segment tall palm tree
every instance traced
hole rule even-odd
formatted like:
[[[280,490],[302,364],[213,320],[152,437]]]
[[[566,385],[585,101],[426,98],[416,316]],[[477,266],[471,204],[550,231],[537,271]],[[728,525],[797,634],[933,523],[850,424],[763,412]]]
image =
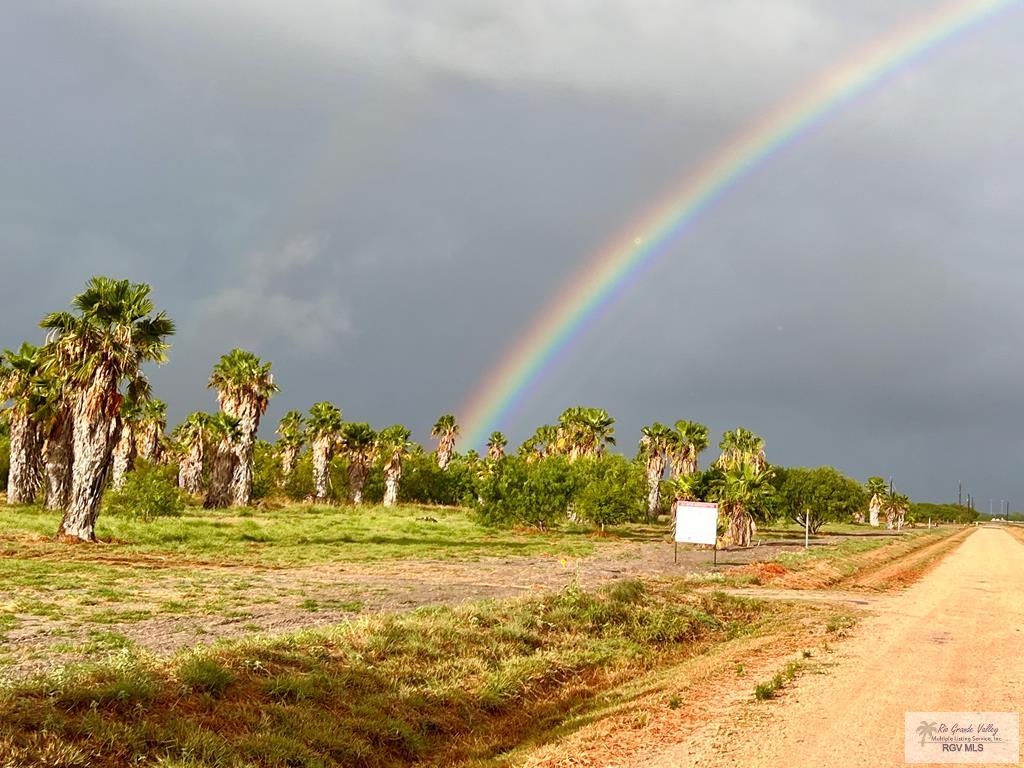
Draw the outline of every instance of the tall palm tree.
[[[558,427],[551,425],[542,425],[536,429],[534,434],[521,445],[518,451],[519,455],[525,458],[527,462],[532,463],[537,461],[552,453],[557,451]]]
[[[607,445],[615,445],[614,430],[615,420],[603,409],[580,407],[568,408],[560,417],[556,441],[559,452],[566,454],[571,461],[583,456],[594,457],[602,455]]]
[[[321,502],[328,500],[330,492],[330,480],[329,465],[341,436],[343,424],[341,410],[331,403],[325,401],[314,404],[306,421],[306,432],[311,447],[315,500]]]
[[[72,302],[74,312],[51,313],[40,324],[49,331],[57,366],[65,373],[73,395],[73,455],[70,499],[58,532],[60,536],[89,541],[95,541],[95,523],[114,447],[119,437],[119,416],[124,390],[136,400],[147,396],[150,388],[140,368],[147,362],[165,363],[169,336],[174,334],[174,324],[163,312],[155,313],[149,285],[95,276]]]
[[[880,523],[879,519],[880,513],[884,505],[888,492],[888,487],[886,481],[881,477],[872,477],[868,479],[866,487],[870,499],[869,504],[869,521],[871,526],[878,527]]]
[[[385,489],[383,503],[385,507],[393,506],[397,503],[403,460],[410,454],[411,448],[409,441],[412,432],[402,425],[394,425],[381,431],[377,438],[377,447],[379,454],[385,461],[383,469],[384,473]]]
[[[456,439],[461,431],[453,414],[446,414],[440,417],[434,425],[430,435],[438,440],[437,457],[438,466],[443,470],[447,468],[455,451]]]
[[[348,423],[343,426],[341,434],[341,446],[348,463],[348,472],[350,499],[356,506],[363,503],[363,491],[370,468],[376,456],[377,433],[366,423]]]
[[[657,515],[660,502],[660,486],[667,465],[669,452],[674,442],[675,436],[671,429],[660,423],[656,422],[651,425],[643,427],[641,439],[639,443],[639,459],[644,462],[648,491],[647,507],[648,517],[653,519]]]
[[[906,513],[909,509],[910,501],[909,497],[893,491],[886,494],[882,502],[882,507],[886,514],[887,529],[895,529],[902,530]]]
[[[305,427],[302,413],[297,410],[290,410],[284,416],[279,423],[277,430],[278,437],[277,446],[280,456],[282,477],[286,480],[291,475],[300,452],[305,442]]]
[[[42,438],[35,412],[40,403],[34,383],[40,372],[41,352],[40,348],[24,342],[17,352],[6,350],[0,359],[6,358],[6,363],[0,367],[0,402],[11,401],[6,414],[10,431],[10,463],[7,491],[8,505],[33,503],[42,483]]]
[[[202,412],[193,412],[174,431],[173,435],[180,458],[179,463],[178,486],[187,493],[198,496],[203,490],[203,474],[206,443],[210,436],[212,415]]]
[[[744,547],[749,546],[753,528],[752,512],[762,508],[775,492],[771,484],[772,470],[759,468],[755,463],[742,462],[730,466],[724,470],[713,486],[712,492],[729,522],[729,537],[733,544]]]
[[[214,455],[211,469],[209,488],[204,504],[207,508],[227,506],[230,502],[230,492],[237,454],[237,447],[241,439],[241,419],[221,411],[206,420],[206,429],[210,440],[214,445]]]
[[[159,399],[149,398],[139,404],[138,422],[135,431],[135,447],[139,458],[151,463],[157,463],[160,459],[160,452],[166,424],[166,404]]]
[[[505,449],[508,444],[507,438],[499,431],[494,431],[491,434],[487,443],[487,455],[489,459],[497,461],[503,458],[505,454]]]
[[[742,427],[738,427],[734,430],[724,433],[723,438],[719,446],[722,452],[717,464],[724,470],[743,464],[749,464],[760,471],[767,467],[765,455],[765,444],[763,438]]]
[[[44,374],[36,379],[35,386],[38,404],[34,417],[38,423],[42,439],[42,457],[45,475],[46,495],[45,505],[48,510],[63,511],[67,506],[70,496],[72,454],[73,450],[70,400],[65,391],[65,381],[57,376]]]
[[[674,479],[684,475],[691,475],[699,472],[699,456],[709,445],[709,435],[708,428],[700,423],[683,420],[675,422],[675,438],[670,446],[671,475]]]
[[[278,389],[273,380],[270,363],[264,363],[253,353],[239,349],[235,349],[222,357],[213,369],[208,386],[217,390],[221,410],[239,420],[239,438],[231,447],[232,455],[232,471],[229,486],[225,488],[219,487],[211,480],[211,492],[206,503],[216,506],[248,506],[252,501],[253,450],[261,417],[265,413],[269,400]]]
[[[111,486],[116,489],[122,487],[127,473],[133,470],[137,453],[137,442],[138,430],[141,418],[141,405],[132,399],[125,399],[122,403],[118,419],[119,427],[119,438],[113,449],[111,472]]]

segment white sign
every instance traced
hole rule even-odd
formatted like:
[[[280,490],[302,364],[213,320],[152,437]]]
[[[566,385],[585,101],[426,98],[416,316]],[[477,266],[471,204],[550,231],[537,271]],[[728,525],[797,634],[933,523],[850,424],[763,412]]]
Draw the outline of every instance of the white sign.
[[[714,545],[717,539],[718,505],[713,503],[678,501],[675,508],[675,541],[681,543],[693,543]]]
[[[906,712],[905,717],[905,762],[909,764],[1019,764],[1019,713],[941,712]]]

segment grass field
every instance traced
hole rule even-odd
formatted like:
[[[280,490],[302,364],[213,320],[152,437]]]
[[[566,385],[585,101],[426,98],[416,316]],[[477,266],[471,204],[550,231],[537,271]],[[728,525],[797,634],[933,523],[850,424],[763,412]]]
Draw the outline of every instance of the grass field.
[[[14,765],[299,766],[437,764],[503,764],[503,756],[569,722],[581,722],[618,687],[804,609],[709,594],[707,585],[765,583],[756,560],[772,560],[795,582],[852,574],[906,556],[924,558],[949,530],[918,530],[895,536],[857,526],[824,532],[807,553],[794,545],[803,533],[790,525],[767,528],[761,548],[729,551],[728,559],[742,565],[696,579],[672,564],[667,524],[623,526],[603,535],[578,527],[546,532],[493,530],[480,525],[469,510],[429,507],[349,508],[295,506],[255,511],[208,511],[191,508],[181,517],[144,522],[108,515],[100,518],[101,545],[66,545],[52,540],[58,517],[35,507],[0,510],[0,679],[0,755],[16,755]],[[692,562],[709,573],[706,553],[692,552]]]

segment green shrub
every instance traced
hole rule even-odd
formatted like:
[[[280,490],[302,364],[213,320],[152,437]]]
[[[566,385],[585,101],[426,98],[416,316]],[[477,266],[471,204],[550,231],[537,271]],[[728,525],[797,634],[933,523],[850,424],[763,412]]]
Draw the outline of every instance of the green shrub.
[[[643,467],[636,462],[632,462],[620,455],[609,455],[597,458],[586,458],[576,461],[572,467],[576,491],[573,498],[575,513],[578,519],[590,522],[604,530],[606,526],[645,519],[646,511],[646,484]]]
[[[553,456],[531,464],[519,457],[507,457],[493,464],[479,484],[481,500],[478,514],[485,525],[529,525],[542,529],[564,520],[576,490],[572,467],[563,456]]]
[[[253,500],[263,499],[272,494],[279,484],[280,474],[280,461],[273,446],[268,441],[258,440],[254,446],[253,461],[253,483],[252,494]]]
[[[185,508],[187,499],[185,495],[176,485],[177,481],[175,470],[171,467],[149,464],[143,461],[138,461],[134,470],[126,475],[122,488],[110,491],[106,498],[105,510],[112,514],[138,517],[146,521],[159,517],[178,516]]]
[[[435,455],[424,453],[414,455],[405,460],[399,495],[399,500],[406,503],[454,506],[471,504],[476,498],[476,477],[464,459],[457,457],[452,460],[444,471],[439,468]]]

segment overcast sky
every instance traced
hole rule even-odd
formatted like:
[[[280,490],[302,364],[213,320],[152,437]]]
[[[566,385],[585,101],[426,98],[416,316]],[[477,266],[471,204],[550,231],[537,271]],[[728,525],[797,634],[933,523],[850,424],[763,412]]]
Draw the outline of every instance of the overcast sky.
[[[169,363],[151,375],[174,420],[216,403],[204,384],[218,355],[240,345],[272,361],[281,390],[261,431],[269,439],[282,412],[329,398],[352,420],[408,424],[423,443],[436,416],[457,409],[540,309],[597,250],[737,131],[807,80],[938,3],[906,0],[603,0],[519,0],[515,2],[375,0],[11,0],[0,5],[0,347],[40,338],[35,325],[45,312],[63,307],[93,273],[147,281],[179,327]],[[602,406],[617,418],[621,446],[631,453],[642,424],[686,418],[706,422],[715,434],[741,424],[766,436],[769,460],[786,465],[832,464],[853,475],[894,475],[896,486],[920,499],[950,500],[961,477],[986,510],[989,498],[1024,500],[1024,359],[1021,352],[1024,216],[1024,8],[1014,9],[932,53],[850,105],[739,186],[604,312],[501,427],[514,445],[570,404]]]

